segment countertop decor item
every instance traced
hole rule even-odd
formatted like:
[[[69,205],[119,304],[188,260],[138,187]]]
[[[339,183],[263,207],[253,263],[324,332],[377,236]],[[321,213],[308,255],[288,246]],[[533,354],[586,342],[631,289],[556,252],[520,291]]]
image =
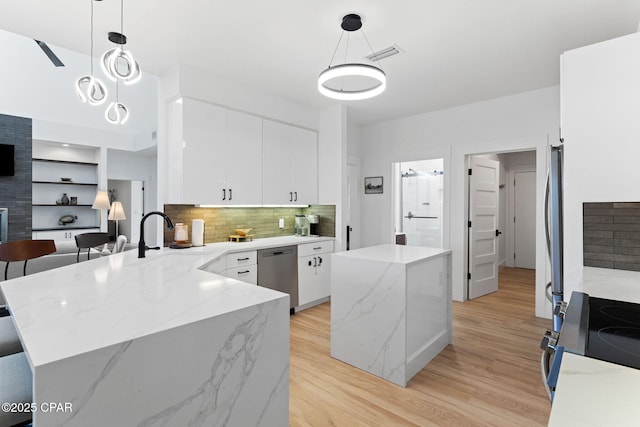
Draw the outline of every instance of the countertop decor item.
[[[174,239],[176,244],[184,244],[187,242],[188,238],[188,225],[187,225],[183,223],[176,223],[174,229]]]
[[[339,100],[360,100],[374,97],[382,93],[386,88],[386,75],[382,69],[376,66],[362,63],[346,63],[349,36],[348,34],[345,50],[345,63],[339,65],[331,66],[345,31],[349,33],[361,29],[362,25],[361,17],[356,14],[348,14],[343,17],[341,26],[343,30],[328,67],[318,77],[318,90],[322,95]],[[363,36],[372,52],[372,58],[379,58],[371,47],[366,36],[362,30]],[[370,81],[374,81],[372,85],[366,86]],[[351,81],[355,84],[347,86]]]
[[[251,228],[243,228],[239,229],[236,229],[234,230],[237,235],[241,236],[245,236],[253,229]]]

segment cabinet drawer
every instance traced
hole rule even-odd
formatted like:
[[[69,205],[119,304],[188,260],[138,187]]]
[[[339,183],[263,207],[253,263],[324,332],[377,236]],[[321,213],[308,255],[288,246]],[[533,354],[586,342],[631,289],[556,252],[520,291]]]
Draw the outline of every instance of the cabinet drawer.
[[[324,253],[333,252],[334,245],[334,241],[322,241],[320,242],[302,244],[298,245],[298,257],[302,257],[316,254],[320,253]]]
[[[238,280],[256,285],[257,283],[257,265],[253,265],[243,266],[226,270],[224,274],[226,277],[233,278]]]
[[[226,268],[230,269],[243,266],[253,265],[257,264],[257,253],[255,250],[253,251],[237,252],[226,255]]]

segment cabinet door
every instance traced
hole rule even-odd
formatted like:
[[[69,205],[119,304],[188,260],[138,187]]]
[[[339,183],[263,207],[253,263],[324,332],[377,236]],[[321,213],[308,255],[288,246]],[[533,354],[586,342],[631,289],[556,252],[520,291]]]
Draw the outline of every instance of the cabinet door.
[[[226,187],[230,194],[227,201],[230,204],[262,204],[262,118],[234,111],[227,111]]]
[[[318,200],[318,166],[317,143],[317,133],[309,130],[298,128],[292,128],[292,180],[294,195],[294,203],[301,204],[317,204]]]
[[[318,265],[316,278],[317,280],[316,291],[316,295],[317,299],[323,298],[327,297],[331,295],[331,253],[323,253],[318,255]]]
[[[183,132],[184,146],[182,151],[183,157],[183,191],[182,202],[190,204],[222,204],[223,192],[225,185],[226,151],[226,109],[195,100],[183,98]]]
[[[308,256],[304,257],[298,258],[298,304],[303,305],[311,302],[317,299],[316,294],[316,285],[317,281],[316,274],[316,266],[314,266],[314,258],[316,258],[316,264],[317,262],[317,258],[313,256]]]
[[[263,122],[263,203],[281,205],[293,203],[292,172],[292,127],[287,125],[264,119]]]

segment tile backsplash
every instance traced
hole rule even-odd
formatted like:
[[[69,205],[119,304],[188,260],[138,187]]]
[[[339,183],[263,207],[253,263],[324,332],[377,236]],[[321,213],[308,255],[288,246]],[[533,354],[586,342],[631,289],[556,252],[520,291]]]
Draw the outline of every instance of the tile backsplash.
[[[294,219],[296,214],[314,214],[319,215],[320,219],[319,235],[335,237],[335,205],[314,205],[304,208],[291,208],[283,207],[273,208],[267,207],[237,208],[233,207],[211,208],[203,208],[190,205],[164,205],[164,212],[171,218],[174,223],[183,223],[189,225],[189,236],[191,236],[192,219],[203,219],[205,223],[205,234],[204,239],[205,243],[228,241],[229,236],[233,234],[235,228],[252,228],[251,234],[256,238],[261,238],[294,235]],[[164,240],[166,246],[174,240],[173,231],[165,230]],[[279,228],[278,223],[280,218],[284,218],[284,228]]]
[[[640,202],[611,202],[607,203],[583,203],[583,257],[585,266],[597,267],[614,269],[640,271]]]

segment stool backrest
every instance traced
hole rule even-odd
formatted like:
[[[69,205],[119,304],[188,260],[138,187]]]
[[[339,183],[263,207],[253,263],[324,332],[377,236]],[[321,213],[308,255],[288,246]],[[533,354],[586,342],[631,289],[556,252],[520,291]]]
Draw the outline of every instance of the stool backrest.
[[[56,247],[53,240],[21,240],[17,241],[13,241],[0,244],[0,261],[8,262],[23,261],[36,258],[56,252]]]

